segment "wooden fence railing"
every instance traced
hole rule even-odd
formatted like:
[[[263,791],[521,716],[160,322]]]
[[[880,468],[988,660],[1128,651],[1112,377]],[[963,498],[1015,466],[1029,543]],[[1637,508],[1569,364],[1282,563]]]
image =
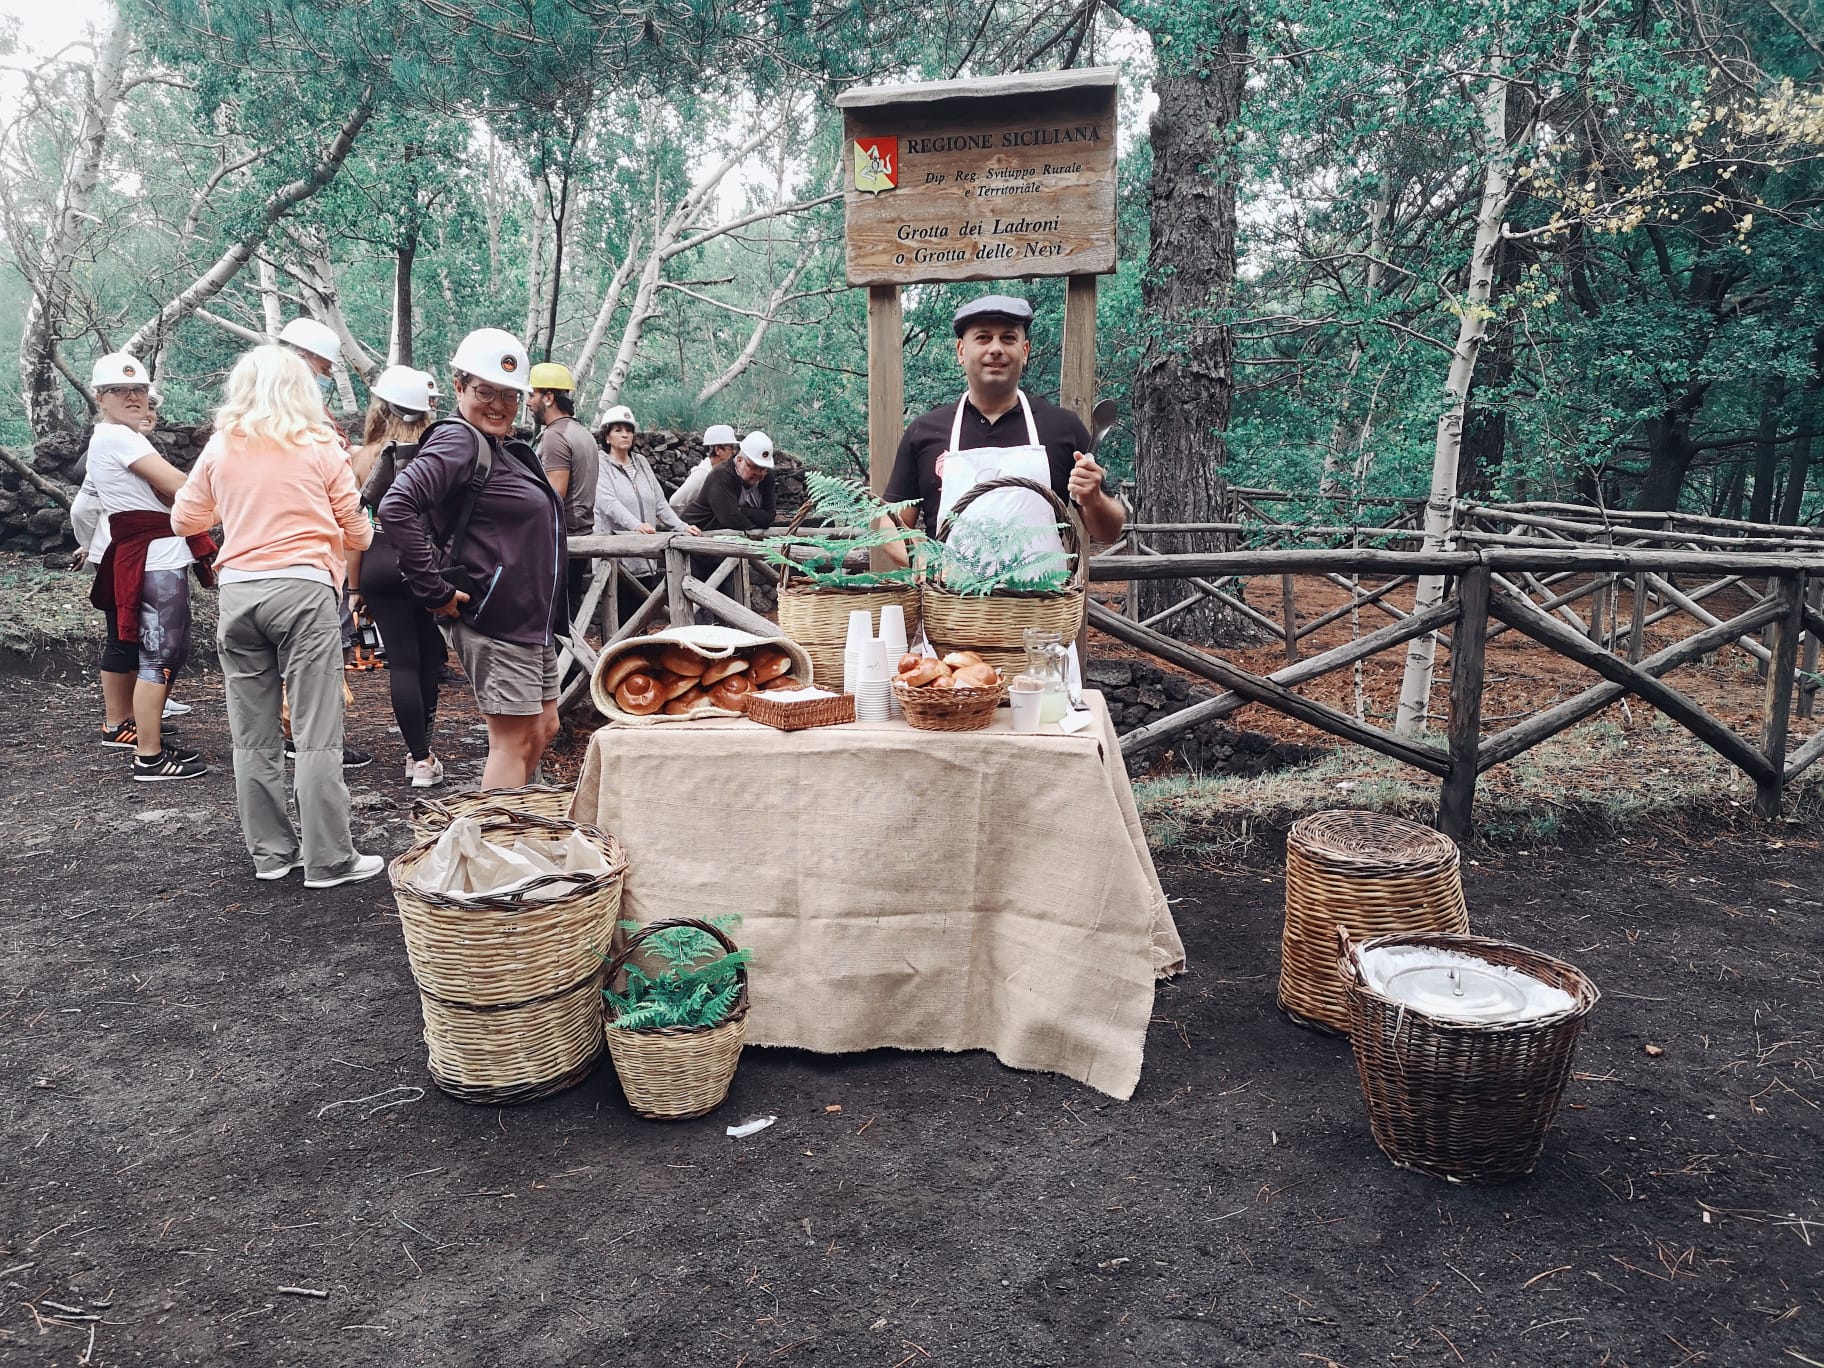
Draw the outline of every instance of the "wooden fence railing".
[[[1161,616],[1139,622],[1093,600],[1088,614],[1092,627],[1221,687],[1224,692],[1124,736],[1121,749],[1131,757],[1254,702],[1401,762],[1441,779],[1438,827],[1456,838],[1470,834],[1477,777],[1631,694],[1651,704],[1747,775],[1756,787],[1755,810],[1766,818],[1780,815],[1783,788],[1824,757],[1824,732],[1789,748],[1795,698],[1801,715],[1811,710],[1819,639],[1824,637],[1824,539],[1793,538],[1774,549],[1649,544],[1583,545],[1563,535],[1429,553],[1366,547],[1261,547],[1206,553],[1153,551],[1143,544],[1150,525],[1136,523],[1115,549],[1090,560],[1091,585],[1170,579],[1190,585],[1194,600],[1212,597],[1287,643],[1287,665],[1266,675],[1249,671],[1214,650],[1181,642],[1159,630]],[[573,538],[570,554],[603,561],[563,645],[566,703],[584,689],[597,652],[591,634],[608,643],[637,634],[660,615],[679,625],[703,611],[733,626],[766,634],[777,628],[751,606],[754,579],[777,579],[758,544],[749,540],[665,534]],[[1441,735],[1403,737],[1297,692],[1293,688],[1425,635],[1449,630],[1449,691]],[[1595,673],[1600,682],[1501,731],[1482,733],[1487,641],[1510,629]],[[1755,658],[1764,675],[1758,739],[1747,740],[1661,677],[1725,647],[1739,648]],[[1344,605],[1300,622],[1293,594],[1282,595],[1285,616],[1277,623],[1245,602],[1246,580],[1312,575],[1350,592]],[[1372,606],[1391,620],[1376,630],[1300,659],[1299,643],[1347,613]],[[625,619],[616,610],[620,558],[662,559],[666,575]],[[1423,574],[1447,576],[1447,596],[1433,607],[1411,612],[1387,601],[1391,591]],[[1700,631],[1648,654],[1644,628],[1680,611],[1697,620]],[[1727,587],[1749,605],[1726,620],[1702,605]],[[1580,618],[1571,605],[1606,592],[1609,607]],[[1631,592],[1631,615],[1624,629],[1616,611],[1624,583]],[[693,570],[693,557],[717,566],[703,579]],[[1703,581],[1688,593],[1677,585],[1679,576]],[[1214,526],[1182,526],[1185,533],[1214,533]],[[1408,530],[1381,526],[1374,536]]]

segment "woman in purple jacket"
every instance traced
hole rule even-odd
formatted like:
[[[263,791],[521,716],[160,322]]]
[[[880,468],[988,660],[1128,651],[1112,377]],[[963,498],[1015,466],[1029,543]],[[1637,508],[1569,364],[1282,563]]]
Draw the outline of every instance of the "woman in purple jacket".
[[[499,329],[481,329],[466,336],[452,359],[458,417],[435,424],[424,433],[417,457],[400,472],[375,514],[396,551],[401,573],[413,597],[436,617],[470,681],[488,730],[489,749],[482,779],[483,789],[513,789],[531,782],[545,748],[557,733],[559,680],[555,643],[567,550],[561,501],[549,484],[532,448],[512,435],[521,398],[529,391],[530,360],[517,338]]]

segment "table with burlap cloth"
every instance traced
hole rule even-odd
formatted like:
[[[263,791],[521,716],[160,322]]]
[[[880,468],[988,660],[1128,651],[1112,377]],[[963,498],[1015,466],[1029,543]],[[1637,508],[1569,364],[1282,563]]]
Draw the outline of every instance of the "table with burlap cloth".
[[[636,922],[740,913],[737,942],[753,949],[748,1042],[838,1053],[886,1046],[915,1050],[989,1050],[1010,1067],[1060,1073],[1125,1100],[1138,1082],[1156,980],[1184,969],[1183,949],[1146,845],[1113,727],[1101,696],[1089,691],[1090,726],[1076,734],[1013,735],[1005,708],[989,730],[965,733],[916,732],[900,720],[784,732],[733,718],[602,729],[593,737],[578,785],[574,815],[614,833],[628,856],[622,915]]]

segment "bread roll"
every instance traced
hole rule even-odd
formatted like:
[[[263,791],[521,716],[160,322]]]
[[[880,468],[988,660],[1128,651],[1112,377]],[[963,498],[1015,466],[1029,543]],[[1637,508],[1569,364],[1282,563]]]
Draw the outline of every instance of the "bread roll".
[[[998,673],[995,668],[986,664],[967,664],[955,670],[953,677],[954,687],[989,688],[997,687],[1000,681]]]
[[[946,674],[933,679],[925,688],[949,690],[955,688],[955,681],[953,675]]]
[[[942,661],[953,670],[959,669],[971,665],[978,665],[985,664],[984,658],[974,651],[963,650],[950,652],[943,656]]]
[[[794,675],[787,674],[778,676],[766,681],[758,686],[762,690],[768,691],[801,689],[806,687],[805,682]]]
[[[748,655],[750,670],[756,683],[763,683],[786,674],[792,669],[794,663],[790,654],[777,646],[760,646],[752,649]]]
[[[699,688],[693,686],[664,704],[663,711],[666,715],[677,716],[685,716],[704,704],[708,697],[707,693]]]
[[[603,677],[602,686],[605,692],[613,693],[629,675],[638,672],[649,672],[652,667],[648,656],[638,652],[629,652],[615,660]]]
[[[901,674],[911,673],[917,669],[926,657],[920,655],[916,653],[906,653],[900,658],[896,667],[897,672]]]
[[[695,678],[702,675],[710,663],[695,651],[679,646],[667,646],[660,649],[655,656],[655,663],[662,669],[677,675]]]
[[[698,680],[694,677],[673,675],[663,671],[654,671],[654,677],[659,687],[662,700],[669,701],[680,696],[690,689],[697,686]]]
[[[700,683],[705,687],[709,687],[726,678],[749,670],[749,662],[738,656],[731,656],[722,660],[711,662],[700,678]]]
[[[725,677],[708,688],[709,699],[718,706],[733,711],[741,711],[746,697],[751,691],[751,685],[745,674],[736,674]]]
[[[948,679],[951,671],[936,658],[922,657],[916,669],[902,677],[911,687],[926,687],[941,679]]]
[[[643,671],[637,671],[626,676],[614,691],[613,696],[620,707],[629,713],[638,716],[650,715],[658,710],[666,700],[653,674]]]

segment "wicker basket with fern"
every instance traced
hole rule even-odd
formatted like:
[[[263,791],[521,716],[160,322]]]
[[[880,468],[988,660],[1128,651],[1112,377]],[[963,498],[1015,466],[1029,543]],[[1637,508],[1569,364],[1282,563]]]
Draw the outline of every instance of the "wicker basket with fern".
[[[920,588],[921,612],[926,633],[937,653],[971,649],[1009,675],[1025,667],[1024,631],[1033,628],[1056,632],[1063,641],[1074,640],[1084,624],[1087,600],[1088,538],[1079,513],[1046,485],[1016,476],[981,481],[958,499],[936,536],[941,554],[931,560]],[[1070,566],[1068,572],[1024,574],[1027,564],[1055,558],[1055,552],[1030,551],[1030,527],[1015,526],[1010,531],[1027,549],[1015,549],[1013,564],[1002,564],[990,572],[978,573],[953,554],[950,544],[962,513],[980,497],[994,490],[1024,489],[1042,495],[1057,513]]]
[[[620,951],[608,962],[603,993],[611,1010],[605,1030],[607,1047],[631,1109],[647,1120],[681,1120],[703,1116],[719,1107],[726,1098],[745,1041],[748,1009],[747,951],[738,949],[720,925],[688,918],[661,921],[631,931]],[[632,962],[642,949],[664,967],[655,974]]]
[[[845,564],[851,555],[890,545],[911,547],[923,537],[897,524],[883,529],[873,526],[881,517],[907,506],[881,503],[859,484],[812,471],[806,476],[810,498],[797,512],[784,535],[767,541],[768,561],[779,567],[778,616],[782,634],[801,645],[811,657],[816,680],[827,688],[841,689],[849,612],[866,609],[877,624],[881,608],[897,604],[904,611],[908,640],[917,639],[920,595],[916,572],[910,568],[851,570]],[[855,534],[799,530],[813,511],[834,528],[862,528]]]

